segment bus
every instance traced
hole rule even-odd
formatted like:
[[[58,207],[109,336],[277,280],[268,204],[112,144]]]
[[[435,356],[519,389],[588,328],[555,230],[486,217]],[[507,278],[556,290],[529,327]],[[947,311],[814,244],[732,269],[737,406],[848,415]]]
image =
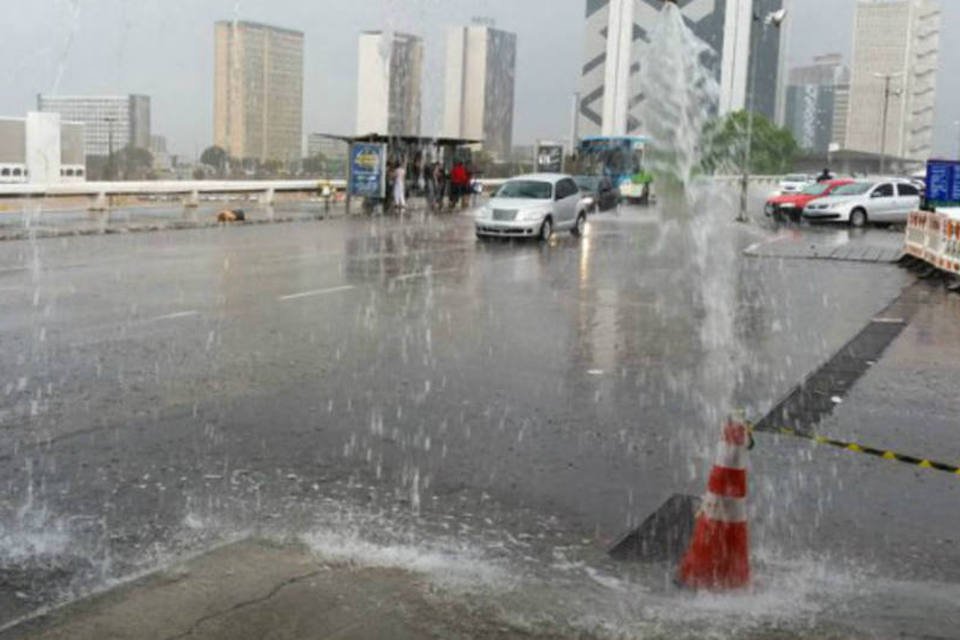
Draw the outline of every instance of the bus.
[[[578,173],[589,175],[606,176],[620,189],[621,197],[629,202],[637,202],[644,203],[649,200],[652,178],[643,168],[644,152],[648,139],[642,136],[592,136],[583,138],[579,143],[577,150],[577,161]]]

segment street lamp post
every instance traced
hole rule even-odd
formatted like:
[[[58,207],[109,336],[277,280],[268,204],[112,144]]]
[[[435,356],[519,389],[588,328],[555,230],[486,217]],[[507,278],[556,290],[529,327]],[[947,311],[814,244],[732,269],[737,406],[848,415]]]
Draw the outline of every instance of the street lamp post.
[[[750,68],[747,83],[747,120],[746,143],[742,159],[741,178],[740,208],[736,221],[746,223],[749,219],[747,214],[748,204],[748,192],[752,146],[756,77],[756,68],[758,59],[755,44],[762,36],[768,26],[781,27],[787,15],[786,8],[768,13],[761,23],[759,14],[753,13],[753,21],[761,24],[758,37],[754,40],[754,33],[755,29],[751,29],[749,50],[750,62]]]
[[[883,175],[886,171],[886,144],[888,120],[889,108],[889,98],[893,95],[901,96],[901,89],[891,90],[890,85],[893,78],[903,75],[902,71],[897,73],[887,74],[875,73],[874,76],[884,81],[884,96],[882,106],[881,145],[880,154],[880,174]]]

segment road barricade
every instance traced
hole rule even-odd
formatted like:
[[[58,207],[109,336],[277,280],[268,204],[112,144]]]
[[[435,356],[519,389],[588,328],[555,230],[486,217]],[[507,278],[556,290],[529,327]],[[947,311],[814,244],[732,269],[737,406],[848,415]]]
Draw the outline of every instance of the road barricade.
[[[923,258],[926,262],[938,268],[943,245],[942,230],[943,215],[935,212],[929,212],[926,217],[926,223],[925,240]]]
[[[905,240],[905,253],[919,259],[924,259],[924,249],[926,241],[926,234],[927,218],[928,212],[924,211],[916,211],[909,214]]]
[[[960,209],[954,208],[935,212],[917,211],[909,215],[905,235],[904,254],[924,261],[937,269],[960,276]]]
[[[945,222],[943,228],[943,248],[941,254],[941,269],[954,274],[960,275],[960,214],[954,213],[945,214]]]

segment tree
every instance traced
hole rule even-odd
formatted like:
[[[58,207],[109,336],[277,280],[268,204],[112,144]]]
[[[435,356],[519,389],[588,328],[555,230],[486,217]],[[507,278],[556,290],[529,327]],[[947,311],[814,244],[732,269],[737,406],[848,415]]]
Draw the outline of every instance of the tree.
[[[122,149],[115,154],[115,163],[121,172],[122,179],[129,180],[144,179],[149,177],[153,167],[153,156],[148,150],[130,145]]]
[[[316,176],[321,176],[327,173],[327,168],[328,160],[323,154],[319,153],[303,160],[303,170],[306,174]]]
[[[201,155],[200,162],[215,169],[218,175],[223,175],[226,170],[228,162],[228,154],[224,149],[215,145],[204,150]]]
[[[707,124],[703,136],[703,170],[709,173],[740,173],[743,169],[746,145],[748,124],[748,116],[746,111],[739,111],[730,114],[723,118],[714,119]],[[754,113],[752,136],[750,148],[750,162],[749,173],[770,175],[790,172],[799,148],[790,130],[778,127],[762,115]]]

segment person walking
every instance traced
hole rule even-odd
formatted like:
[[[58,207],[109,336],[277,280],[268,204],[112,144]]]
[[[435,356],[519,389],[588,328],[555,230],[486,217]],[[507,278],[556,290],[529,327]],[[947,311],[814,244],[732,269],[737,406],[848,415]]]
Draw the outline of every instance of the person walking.
[[[446,181],[447,177],[442,164],[440,162],[436,162],[433,169],[434,174],[435,192],[435,196],[434,205],[437,210],[442,210],[444,197],[447,187]]]
[[[469,184],[469,177],[462,161],[458,161],[454,163],[450,173],[451,191],[450,199],[451,203],[451,210],[456,208],[461,198],[466,197]]]
[[[406,209],[405,192],[405,177],[406,173],[405,164],[405,160],[401,159],[394,173],[394,191],[393,195],[394,201],[394,205],[398,210],[402,211]]]

